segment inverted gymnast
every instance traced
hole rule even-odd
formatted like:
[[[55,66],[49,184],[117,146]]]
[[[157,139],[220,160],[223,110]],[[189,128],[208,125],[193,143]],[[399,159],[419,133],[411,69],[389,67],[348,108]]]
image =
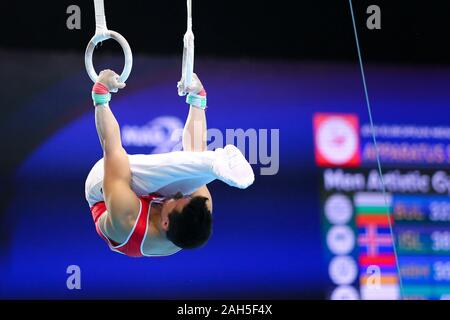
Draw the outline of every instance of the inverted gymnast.
[[[254,174],[251,167],[239,150],[231,145],[211,151],[207,151],[207,129],[205,112],[207,103],[206,92],[201,82],[193,71],[193,41],[191,9],[191,0],[188,0],[188,30],[184,38],[184,46],[182,79],[178,84],[178,92],[180,96],[188,95],[186,101],[190,107],[182,138],[183,151],[156,155],[128,155],[122,146],[119,126],[109,106],[111,94],[125,87],[125,82],[131,72],[132,60],[131,50],[125,39],[119,33],[107,30],[103,0],[94,0],[96,15],[96,33],[88,45],[85,58],[88,74],[95,83],[92,92],[95,109],[95,121],[104,157],[96,163],[87,177],[85,191],[98,234],[106,241],[111,250],[133,257],[155,257],[172,255],[183,249],[191,249],[203,246],[211,236],[213,203],[207,184],[218,179],[233,187],[244,189],[250,186],[254,181]],[[125,66],[121,76],[110,70],[104,70],[97,76],[92,63],[92,54],[97,43],[110,38],[116,39],[123,48],[125,55]]]
[[[122,146],[119,126],[109,106],[110,92],[124,88],[126,84],[118,82],[119,76],[110,69],[101,72],[92,94],[94,100],[96,125],[104,156],[92,169],[86,181],[86,197],[91,209],[97,232],[107,243],[111,250],[133,257],[148,257],[172,255],[183,249],[191,249],[203,246],[210,237],[212,226],[212,197],[206,185],[213,180],[220,179],[231,186],[245,189],[253,183],[254,175],[251,167],[239,150],[231,145],[212,151],[207,151],[206,138],[206,92],[198,78],[194,73],[192,85],[187,88],[190,109],[182,137],[183,151],[156,155],[128,155]]]

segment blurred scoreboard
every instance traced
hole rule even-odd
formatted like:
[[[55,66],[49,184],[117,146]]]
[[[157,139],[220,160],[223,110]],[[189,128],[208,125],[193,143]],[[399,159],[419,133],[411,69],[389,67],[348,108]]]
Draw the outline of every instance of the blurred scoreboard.
[[[412,176],[431,181],[440,175],[450,176],[450,172],[425,170],[384,172],[385,177],[394,173],[398,180],[396,185],[389,185],[389,189],[398,188],[395,192],[379,192],[379,183],[372,187],[367,181],[379,177],[377,169],[334,169],[322,169],[321,208],[329,276],[331,281],[329,298],[334,299],[439,299],[450,299],[450,196],[440,194],[430,187],[426,193],[416,193],[416,187],[409,188],[408,184],[417,183]]]
[[[320,176],[320,200],[324,247],[330,283],[327,298],[335,300],[350,299],[374,300],[381,299],[450,299],[450,180],[449,161],[450,141],[433,143],[431,135],[429,141],[414,145],[412,137],[407,137],[409,142],[403,142],[406,133],[399,126],[393,133],[402,135],[402,139],[393,140],[392,135],[384,141],[380,139],[379,147],[383,174],[383,181],[375,161],[370,139],[363,139],[357,115],[346,115],[317,114],[314,118],[315,142],[315,154]],[[441,129],[439,138],[444,137]],[[413,130],[409,129],[408,134],[412,134]]]

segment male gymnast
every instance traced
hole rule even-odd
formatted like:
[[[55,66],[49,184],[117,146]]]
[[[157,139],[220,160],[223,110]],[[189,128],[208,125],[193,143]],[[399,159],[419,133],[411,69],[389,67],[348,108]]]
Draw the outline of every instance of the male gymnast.
[[[250,165],[239,150],[231,145],[211,151],[207,151],[206,92],[201,82],[194,73],[193,84],[188,89],[187,102],[190,107],[182,138],[183,151],[153,155],[128,155],[122,146],[119,126],[109,106],[112,92],[125,88],[125,83],[119,83],[119,76],[111,70],[105,70],[100,73],[97,83],[93,86],[92,97],[94,102],[96,127],[103,151],[103,159],[97,162],[87,177],[85,189],[86,198],[90,206],[97,233],[105,240],[111,250],[132,257],[158,257],[172,255],[183,249],[192,249],[202,247],[211,236],[213,203],[207,184],[218,179],[233,187],[244,189],[254,183],[254,174]]]

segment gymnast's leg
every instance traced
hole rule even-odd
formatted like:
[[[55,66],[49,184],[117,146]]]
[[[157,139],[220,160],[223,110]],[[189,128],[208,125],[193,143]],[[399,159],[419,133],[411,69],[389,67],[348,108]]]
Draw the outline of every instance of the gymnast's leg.
[[[155,155],[146,155],[130,156],[130,162],[133,176],[132,183],[133,189],[137,190],[138,194],[148,192],[157,192],[165,196],[179,192],[188,195],[205,186],[217,178],[233,187],[246,188],[253,183],[254,177],[252,169],[240,151],[233,146],[226,146],[224,149],[220,148],[215,151],[207,151],[206,91],[195,73],[191,87],[187,88],[189,93],[187,101],[190,106],[182,138],[183,152],[174,152],[169,154]]]
[[[251,167],[238,149],[233,146],[226,146],[224,149],[220,148],[214,151],[206,151],[206,120],[205,111],[191,105],[188,118],[183,133],[183,147],[184,151],[153,155],[128,155],[131,172],[131,188],[138,196],[156,192],[164,196],[172,195],[178,192],[188,195],[193,193],[201,187],[217,179],[221,180],[231,186],[245,189],[254,182],[254,175]],[[86,198],[91,206],[103,199],[102,188],[103,183],[104,159],[100,159],[92,169],[86,182]],[[202,103],[194,99],[191,103]],[[203,87],[198,79],[199,89]],[[197,95],[197,99],[201,99],[201,95]]]

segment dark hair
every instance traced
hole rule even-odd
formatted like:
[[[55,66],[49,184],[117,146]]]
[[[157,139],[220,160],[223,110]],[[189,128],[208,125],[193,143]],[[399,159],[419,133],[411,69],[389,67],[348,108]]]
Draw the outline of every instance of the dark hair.
[[[204,245],[210,237],[212,232],[212,216],[206,205],[208,199],[204,197],[194,197],[183,209],[181,213],[175,211],[169,214],[169,228],[167,232],[167,238],[177,246],[183,249],[193,249]]]

